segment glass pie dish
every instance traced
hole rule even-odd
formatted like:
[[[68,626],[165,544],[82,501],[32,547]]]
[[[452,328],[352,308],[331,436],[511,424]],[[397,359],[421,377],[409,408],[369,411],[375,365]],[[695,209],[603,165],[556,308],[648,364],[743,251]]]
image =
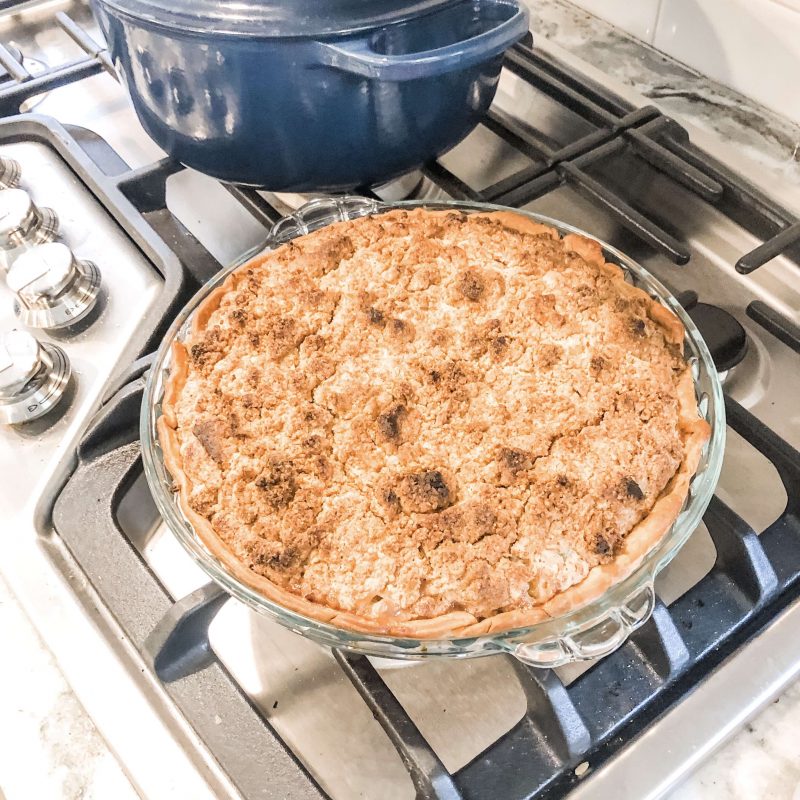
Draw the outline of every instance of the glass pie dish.
[[[171,367],[172,344],[187,337],[191,321],[200,303],[234,270],[257,254],[252,252],[207,283],[178,316],[163,341],[147,379],[141,415],[141,438],[145,475],[164,521],[200,567],[232,596],[298,634],[328,646],[384,658],[415,660],[431,657],[473,657],[505,652],[534,667],[553,667],[573,661],[592,659],[611,653],[651,616],[656,598],[654,583],[656,575],[672,560],[701,521],[719,477],[725,438],[724,402],[720,382],[710,354],[697,329],[675,298],[640,266],[615,249],[600,241],[606,260],[620,266],[627,280],[678,316],[685,328],[684,350],[691,370],[699,412],[710,425],[711,435],[705,445],[684,505],[670,528],[633,571],[596,598],[564,614],[524,627],[466,638],[414,639],[362,633],[306,617],[269,599],[236,578],[222,562],[207,549],[182,510],[165,462],[156,424],[160,416],[165,383]],[[332,223],[401,208],[452,209],[467,213],[510,210],[490,204],[450,202],[409,202],[386,204],[359,196],[314,200],[274,224],[264,249],[268,249]],[[594,239],[581,230],[530,212],[514,211],[558,230],[562,235],[573,233]]]

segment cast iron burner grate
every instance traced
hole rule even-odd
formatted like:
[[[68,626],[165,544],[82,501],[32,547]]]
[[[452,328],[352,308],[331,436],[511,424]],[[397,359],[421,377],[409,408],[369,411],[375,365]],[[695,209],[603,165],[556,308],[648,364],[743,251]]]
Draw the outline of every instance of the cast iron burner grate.
[[[169,159],[133,171],[100,139],[86,130],[66,128],[47,118],[16,114],[24,100],[112,67],[106,51],[62,13],[56,21],[85,52],[85,58],[31,76],[8,49],[0,48],[0,63],[13,79],[0,87],[0,144],[32,138],[49,146],[127,232],[165,278],[163,297],[147,322],[153,332],[141,357],[120,374],[78,447],[76,466],[54,506],[54,527],[130,641],[160,679],[168,695],[245,798],[325,796],[316,783],[245,696],[211,650],[207,628],[227,596],[212,583],[175,603],[116,521],[120,499],[141,472],[138,418],[150,352],[185,299],[221,267],[166,207],[166,179],[183,168]],[[367,658],[338,652],[334,656],[396,746],[421,798],[488,798],[544,800],[563,796],[581,780],[575,767],[586,760],[596,770],[672,707],[795,600],[800,592],[800,454],[731,398],[725,398],[729,425],[773,463],[788,495],[785,510],[760,536],[716,496],[704,517],[718,555],[710,573],[669,607],[659,602],[652,619],[622,647],[565,687],[555,673],[513,664],[527,700],[527,712],[515,726],[454,775],[447,770]],[[653,107],[635,109],[577,73],[522,43],[507,54],[506,67],[590,124],[594,131],[560,149],[501,112],[491,110],[484,124],[531,160],[529,166],[479,192],[462,181],[437,160],[424,166],[424,174],[452,197],[521,205],[566,183],[590,197],[636,236],[680,265],[690,260],[690,248],[589,173],[612,157],[641,160],[721,210],[765,242],[736,262],[739,272],[749,273],[779,254],[797,255],[800,221],[689,142],[685,130]],[[746,309],[749,316],[800,355],[800,329],[775,309],[756,300]],[[281,215],[257,191],[227,187],[267,229]]]

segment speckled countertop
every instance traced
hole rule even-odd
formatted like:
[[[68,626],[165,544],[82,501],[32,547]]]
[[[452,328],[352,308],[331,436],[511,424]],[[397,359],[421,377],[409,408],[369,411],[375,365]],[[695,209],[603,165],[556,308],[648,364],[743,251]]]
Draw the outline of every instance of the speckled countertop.
[[[131,800],[138,796],[64,680],[52,658],[5,584],[0,564],[0,635],[5,657],[0,659],[0,800]],[[531,2],[534,32],[648,98],[668,113],[741,150],[762,169],[793,186],[800,186],[800,127],[685,67],[605,23],[560,0]],[[721,750],[669,796],[669,800],[800,800],[800,684],[796,684],[756,717]]]
[[[549,0],[549,2],[530,2],[534,35],[545,38],[650,100],[667,114],[689,122],[697,128],[717,137],[793,185],[800,185],[800,126],[757,103],[700,74],[605,22],[562,0]]]
[[[0,575],[0,639],[4,656],[0,660],[0,800],[47,800],[135,800],[137,795],[59,671],[50,654]]]

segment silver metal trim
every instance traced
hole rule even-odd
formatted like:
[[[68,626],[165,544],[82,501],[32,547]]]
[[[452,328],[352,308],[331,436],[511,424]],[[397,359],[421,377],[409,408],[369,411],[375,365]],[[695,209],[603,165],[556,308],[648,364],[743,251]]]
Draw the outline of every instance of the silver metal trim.
[[[569,800],[594,800],[612,797],[616,800],[658,800],[685,778],[762,708],[777,696],[800,672],[800,600],[788,608],[742,649],[712,672],[709,677],[673,709],[649,727],[605,766],[594,772],[589,768],[583,782],[568,795]],[[735,687],[746,687],[746,691],[737,691]]]

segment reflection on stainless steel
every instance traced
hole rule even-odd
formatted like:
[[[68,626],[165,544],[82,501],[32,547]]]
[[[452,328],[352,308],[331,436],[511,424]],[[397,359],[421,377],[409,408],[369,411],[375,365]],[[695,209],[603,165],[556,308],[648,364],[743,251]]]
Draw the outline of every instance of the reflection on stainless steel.
[[[387,800],[414,800],[414,789],[397,753],[353,687],[336,664],[329,651],[299,637],[230,601],[212,624],[211,644],[229,669],[233,668],[246,690],[334,798],[377,797]],[[463,662],[437,662],[412,665],[398,669],[395,662],[379,659],[375,662],[385,680],[449,770],[458,770],[519,721],[525,711],[525,699],[511,667],[505,660],[490,658]]]

